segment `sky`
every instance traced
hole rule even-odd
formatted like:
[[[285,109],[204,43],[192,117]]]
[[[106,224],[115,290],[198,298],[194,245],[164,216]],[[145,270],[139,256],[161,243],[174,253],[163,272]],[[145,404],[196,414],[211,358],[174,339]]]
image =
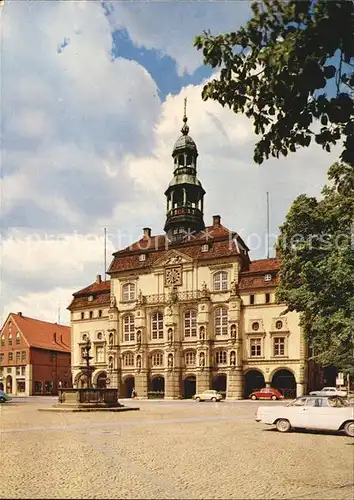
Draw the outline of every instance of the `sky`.
[[[201,96],[202,87],[213,75],[213,71],[203,65],[202,54],[193,47],[194,36],[209,28],[213,34],[234,31],[250,17],[250,3],[246,1],[211,2],[65,1],[22,1],[6,1],[1,10],[1,207],[1,288],[0,319],[2,323],[10,312],[21,312],[25,315],[49,321],[69,322],[68,306],[74,292],[93,282],[98,274],[104,274],[104,228],[107,228],[107,268],[113,252],[140,238],[143,227],[152,227],[152,234],[162,234],[165,218],[165,190],[173,174],[172,149],[182,127],[183,101],[187,96],[190,133],[198,146],[198,175],[205,189],[205,224],[210,225],[214,214],[219,214],[225,226],[239,233],[251,249],[251,259],[262,258],[266,255],[266,191],[270,198],[270,232],[275,235],[295,197],[302,193],[317,196],[326,180],[326,169],[338,158],[338,151],[328,154],[315,145],[284,159],[267,161],[260,167],[253,163],[253,148],[256,138],[249,120],[211,101],[203,102]]]

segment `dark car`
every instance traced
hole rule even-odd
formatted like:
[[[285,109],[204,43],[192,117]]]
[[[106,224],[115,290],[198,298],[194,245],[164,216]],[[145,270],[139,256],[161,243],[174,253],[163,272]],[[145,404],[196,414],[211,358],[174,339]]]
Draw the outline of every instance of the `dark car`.
[[[268,399],[275,400],[284,399],[284,397],[277,389],[271,388],[263,388],[259,390],[252,392],[249,396],[249,398],[253,400],[262,399]]]
[[[8,402],[11,401],[12,398],[5,393],[4,391],[0,390],[0,403]]]

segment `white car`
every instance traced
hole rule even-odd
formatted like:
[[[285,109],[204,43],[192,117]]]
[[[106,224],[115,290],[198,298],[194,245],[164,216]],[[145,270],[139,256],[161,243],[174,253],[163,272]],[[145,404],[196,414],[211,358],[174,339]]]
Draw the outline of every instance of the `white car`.
[[[294,400],[286,406],[265,406],[259,407],[256,416],[256,421],[271,425],[276,425],[277,430],[281,432],[287,432],[294,428],[301,428],[323,430],[344,431],[347,436],[354,437],[354,407],[349,406],[349,402],[340,397],[324,397],[304,396]]]
[[[223,398],[222,394],[215,390],[207,390],[200,393],[193,396],[193,397],[197,402],[202,401],[210,401],[214,402],[221,401]]]
[[[347,395],[347,391],[343,390],[340,390],[335,387],[324,387],[323,389],[316,391],[312,391],[311,390],[310,395],[317,396],[341,396],[345,397]]]

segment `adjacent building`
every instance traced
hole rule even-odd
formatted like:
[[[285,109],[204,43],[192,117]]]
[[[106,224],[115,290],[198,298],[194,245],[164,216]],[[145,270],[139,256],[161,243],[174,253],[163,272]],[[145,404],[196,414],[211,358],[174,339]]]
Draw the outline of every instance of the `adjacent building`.
[[[74,294],[70,305],[72,334],[72,372],[74,384],[85,386],[86,382],[82,352],[85,341],[90,338],[93,348],[93,381],[96,386],[119,386],[121,396],[129,397],[134,387],[138,397],[158,395],[170,398],[190,397],[196,392],[214,388],[224,392],[228,398],[240,399],[248,395],[253,389],[271,385],[278,388],[288,397],[302,394],[307,388],[306,346],[296,313],[284,314],[285,306],[276,302],[275,291],[279,277],[279,264],[276,258],[251,261],[248,247],[236,231],[225,228],[219,215],[215,215],[209,226],[204,223],[204,189],[197,175],[198,148],[190,135],[186,115],[181,133],[173,149],[173,177],[165,192],[166,202],[166,217],[164,234],[153,235],[150,228],[145,228],[140,240],[125,249],[115,252],[108,273],[110,280],[104,282],[99,275],[94,283]]]
[[[71,352],[70,327],[38,320],[24,316],[19,312],[16,314],[10,313],[3,326],[0,333],[0,388],[11,395],[29,395],[57,394],[59,383],[64,387],[71,387]]]

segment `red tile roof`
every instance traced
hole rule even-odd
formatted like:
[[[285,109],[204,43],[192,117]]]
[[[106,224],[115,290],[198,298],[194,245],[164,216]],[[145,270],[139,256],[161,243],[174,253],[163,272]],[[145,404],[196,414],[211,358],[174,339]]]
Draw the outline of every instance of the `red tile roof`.
[[[95,282],[73,294],[73,300],[67,308],[70,311],[76,308],[92,307],[97,306],[102,306],[110,304],[110,280],[99,282],[100,283]],[[93,297],[92,301],[88,301],[89,296]]]
[[[35,347],[54,351],[71,352],[71,330],[69,326],[60,325],[56,323],[52,323],[28,317],[18,314],[10,313],[8,319],[12,319],[13,323],[18,327],[30,347]]]
[[[276,286],[279,281],[279,276],[278,272],[280,267],[279,262],[276,258],[272,258],[268,259],[260,259],[249,263],[248,269],[240,273],[241,274],[239,287],[244,290],[248,289],[263,288],[271,286]],[[273,277],[270,281],[264,281],[264,275],[269,274]]]
[[[179,251],[194,259],[201,261],[206,261],[212,259],[232,256],[241,255],[244,260],[248,262],[247,250],[249,249],[238,234],[231,231],[220,224],[216,226],[209,226],[199,233],[192,235],[190,241],[173,244],[169,243],[165,235],[160,235],[143,238],[126,248],[114,253],[114,258],[107,272],[112,273],[129,270],[136,270],[149,267],[162,258],[172,249]],[[208,252],[202,252],[202,244],[209,243],[210,247]],[[146,257],[145,261],[140,261],[139,258],[140,253],[145,253]],[[239,245],[245,249],[246,254],[240,254]],[[238,245],[235,244],[234,239],[237,239]]]

